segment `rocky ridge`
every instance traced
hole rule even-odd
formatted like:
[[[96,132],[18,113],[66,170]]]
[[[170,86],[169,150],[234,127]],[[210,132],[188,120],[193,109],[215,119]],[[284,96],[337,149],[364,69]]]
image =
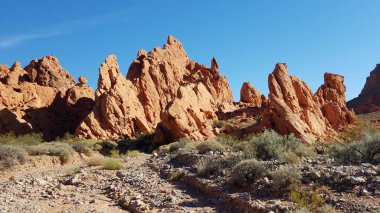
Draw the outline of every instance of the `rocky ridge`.
[[[77,85],[70,73],[62,68],[57,58],[49,56],[34,60],[23,69],[18,62],[10,68],[1,64],[0,69],[1,84],[0,105],[2,116],[0,120],[1,132],[5,133],[11,131],[19,134],[31,132],[43,132],[50,138],[61,136],[66,132],[74,133],[81,138],[113,139],[135,138],[139,135],[155,134],[154,140],[170,142],[183,138],[189,138],[195,140],[205,140],[215,137],[222,129],[213,125],[224,113],[228,113],[229,120],[242,115],[253,122],[238,131],[243,135],[262,131],[266,128],[272,128],[283,134],[295,134],[310,143],[317,140],[336,138],[337,132],[356,122],[355,114],[345,107],[345,88],[342,76],[325,73],[325,82],[314,95],[305,82],[289,74],[285,64],[279,63],[269,76],[268,83],[270,91],[268,99],[249,83],[244,83],[241,90],[241,102],[233,105],[233,97],[227,78],[221,75],[216,59],[212,58],[210,67],[195,62],[190,59],[179,41],[170,35],[163,47],[157,47],[150,51],[140,50],[131,65],[126,76],[122,75],[115,55],[109,55],[99,69],[98,87],[95,92],[86,85],[87,79],[81,76]],[[62,119],[62,113],[68,116]]]
[[[365,84],[364,87],[358,97],[355,98],[347,102],[347,106],[350,108],[354,109],[356,113],[361,114],[375,112],[380,111],[380,98],[379,94],[380,88],[380,64],[377,64],[373,71],[371,71],[369,76],[368,76]]]

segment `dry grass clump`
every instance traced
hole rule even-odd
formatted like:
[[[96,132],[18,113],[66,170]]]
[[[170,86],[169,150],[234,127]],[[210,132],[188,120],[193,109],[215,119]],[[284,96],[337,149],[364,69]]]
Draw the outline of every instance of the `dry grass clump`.
[[[293,185],[298,184],[301,182],[301,177],[302,179],[301,173],[295,167],[283,166],[276,170],[269,173],[270,176],[273,181],[271,185],[271,189],[274,194],[278,195],[282,195],[290,191],[290,187]]]
[[[218,151],[220,152],[225,151],[225,147],[220,143],[215,141],[205,141],[196,146],[196,150],[197,149],[199,154],[204,154],[211,151],[215,152]]]
[[[106,159],[105,157],[101,156],[95,156],[88,158],[86,161],[87,165],[90,166],[102,166],[104,163]]]
[[[304,187],[295,185],[291,185],[291,189],[289,194],[290,200],[296,204],[296,208],[294,212],[300,213],[304,212],[327,213],[331,213],[336,212],[332,206],[328,205],[326,205],[325,201],[321,195],[316,191],[308,189]]]
[[[123,166],[121,161],[119,159],[113,158],[106,158],[102,165],[102,168],[106,170],[118,170],[122,169]]]
[[[250,159],[248,160],[244,160],[239,163],[235,166],[233,167],[232,176],[232,181],[235,185],[240,186],[246,186],[252,183],[256,180],[262,177],[264,173],[264,169],[260,162],[254,159]]]
[[[0,144],[0,166],[7,167],[11,167],[16,165],[19,163],[21,164],[25,162],[25,158],[27,154],[27,152],[21,147],[17,146],[13,146],[5,144]]]
[[[0,135],[0,144],[19,145],[34,145],[39,144],[44,142],[44,141],[41,134],[34,133],[17,136],[12,133],[10,133],[6,134]]]
[[[363,139],[353,141],[346,144],[335,144],[330,146],[330,151],[333,156],[339,160],[344,163],[362,163],[367,162],[365,163],[380,164],[380,133],[372,132],[366,132],[362,138]]]
[[[141,154],[139,150],[127,150],[127,151],[125,155],[126,157],[135,158],[139,157]]]

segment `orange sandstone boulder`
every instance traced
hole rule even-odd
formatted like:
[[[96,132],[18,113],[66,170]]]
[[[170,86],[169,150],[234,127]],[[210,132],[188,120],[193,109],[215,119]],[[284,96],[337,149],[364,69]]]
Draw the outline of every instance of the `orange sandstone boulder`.
[[[47,86],[57,88],[64,91],[70,88],[75,85],[75,80],[66,70],[62,68],[59,61],[56,57],[52,56],[46,56],[41,59],[36,59],[32,61],[24,68],[28,74],[30,78],[31,82],[35,82],[42,86]]]
[[[262,103],[262,99],[263,97],[265,101],[265,96],[262,97],[259,92],[252,84],[248,82],[244,82],[240,91],[240,102],[253,104],[252,105],[257,107],[261,107]]]

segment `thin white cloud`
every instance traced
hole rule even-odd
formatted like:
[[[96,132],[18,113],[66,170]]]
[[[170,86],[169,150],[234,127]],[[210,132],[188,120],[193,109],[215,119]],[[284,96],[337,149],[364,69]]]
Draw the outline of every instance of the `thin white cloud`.
[[[43,29],[39,29],[34,32],[28,32],[14,35],[10,35],[5,37],[0,38],[0,49],[10,48],[20,44],[27,41],[64,35],[65,34],[69,34],[83,29],[100,25],[110,23],[117,21],[123,21],[127,17],[127,13],[131,8],[128,10],[124,10],[113,12],[108,14],[98,15],[90,17],[75,20],[71,20],[53,25]]]

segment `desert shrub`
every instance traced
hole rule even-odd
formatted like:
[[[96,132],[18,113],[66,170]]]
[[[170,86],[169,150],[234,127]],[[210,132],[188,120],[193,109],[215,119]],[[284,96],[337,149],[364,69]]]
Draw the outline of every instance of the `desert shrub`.
[[[293,135],[288,135],[282,136],[277,133],[273,130],[266,130],[262,135],[257,138],[254,142],[256,150],[255,150],[257,158],[263,160],[277,160],[289,163],[297,162],[301,156],[305,157],[308,156],[312,156],[316,154],[313,151],[312,147],[309,147],[301,142],[298,138]]]
[[[296,210],[293,212],[298,212],[327,213],[334,212],[334,208],[328,205],[327,206],[321,195],[319,195],[316,191],[312,190],[309,190],[304,187],[293,185],[292,185],[289,193],[291,201],[295,203],[296,205]]]
[[[196,146],[197,149],[199,154],[204,154],[211,151],[215,152],[216,151],[220,151],[220,152],[225,150],[225,147],[221,144],[215,141],[205,141]]]
[[[11,167],[17,164],[18,163],[24,163],[26,155],[27,155],[26,151],[21,147],[4,144],[0,144],[0,165],[4,166],[5,167]]]
[[[78,141],[80,142],[76,142],[72,144],[72,148],[77,152],[89,156],[91,155],[92,147],[93,147],[92,145],[87,143],[83,141]]]
[[[103,163],[102,168],[106,170],[119,170],[123,167],[122,163],[119,159],[113,158],[107,158]]]
[[[182,139],[177,142],[171,143],[169,146],[169,152],[172,153],[178,151],[180,149],[191,150],[195,149],[196,142],[193,141],[188,139]]]
[[[287,166],[282,166],[276,170],[269,173],[270,176],[273,181],[272,185],[271,186],[272,193],[276,194],[277,195],[282,195],[285,193],[289,192],[291,186],[297,184],[299,184],[301,180],[301,174],[296,168]]]
[[[141,153],[140,152],[139,150],[128,150],[125,155],[126,157],[135,158],[139,157]]]
[[[23,145],[35,145],[44,142],[42,135],[42,134],[33,133],[17,136],[11,133],[9,133],[0,136],[0,144],[4,144]]]
[[[68,175],[69,176],[79,173],[81,169],[81,167],[77,166],[72,166],[68,168],[67,168],[65,172],[67,176]]]
[[[330,148],[331,154],[342,162],[347,163],[355,163],[366,162],[376,164],[380,164],[380,133],[372,133],[368,132],[364,135],[363,139],[346,144],[337,145],[337,143]]]
[[[86,162],[88,166],[102,166],[104,163],[106,159],[107,158],[105,158],[101,156],[95,156],[88,158],[86,161]]]
[[[170,174],[169,180],[173,181],[177,181],[179,180],[185,175],[183,171],[176,170],[178,171],[175,171],[171,173]]]
[[[373,126],[368,120],[359,119],[356,125],[353,126],[350,130],[346,131],[341,134],[341,138],[345,141],[355,141],[360,140],[364,138],[366,134],[374,134],[379,133],[379,130],[374,127]]]
[[[107,141],[101,141],[103,142],[99,143],[102,147],[103,149],[108,150],[112,150],[117,148],[118,147],[118,143],[114,141],[110,141],[106,140]]]
[[[233,167],[243,159],[242,156],[230,156],[228,157],[219,159],[205,158],[199,159],[196,165],[197,173],[200,176],[205,177],[209,177],[215,174],[221,174],[223,170],[227,170],[232,168]]]
[[[26,147],[27,152],[31,155],[44,155],[55,156],[59,156],[61,162],[64,163],[68,162],[69,160],[75,152],[71,146],[69,144],[60,142],[53,142],[49,143],[43,143],[38,145],[30,146]]]
[[[223,128],[225,124],[225,122],[221,120],[214,120],[213,123],[213,127],[216,128]]]
[[[264,170],[263,165],[262,167],[261,163],[254,159],[250,159],[248,160],[244,160],[239,163],[235,166],[233,167],[232,176],[232,181],[235,185],[240,186],[244,186],[248,185],[252,183],[256,180],[263,176]]]
[[[120,155],[120,151],[116,149],[112,149],[114,150],[110,150],[110,157],[113,158],[118,158]]]

